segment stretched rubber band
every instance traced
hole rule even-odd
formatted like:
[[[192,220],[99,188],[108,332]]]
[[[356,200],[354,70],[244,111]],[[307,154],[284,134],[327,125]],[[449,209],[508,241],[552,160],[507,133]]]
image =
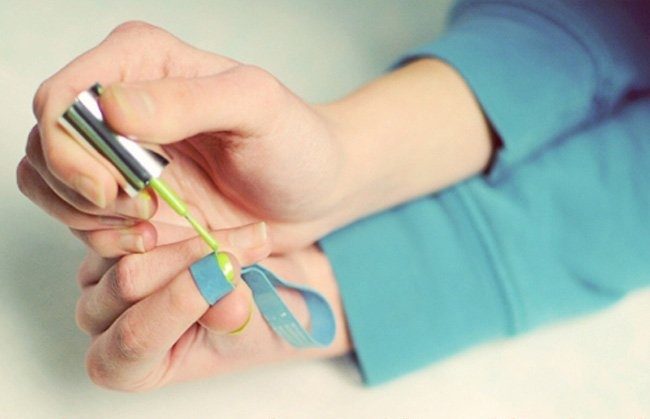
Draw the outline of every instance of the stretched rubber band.
[[[335,335],[336,324],[332,309],[326,299],[318,292],[312,288],[302,285],[292,283],[282,279],[269,270],[260,265],[256,264],[242,269],[242,277],[252,291],[254,301],[265,320],[274,331],[291,345],[297,348],[324,347],[331,345]],[[214,304],[234,289],[219,268],[213,253],[199,260],[190,267],[190,271],[201,294],[210,305]],[[306,330],[291,312],[278,293],[276,288],[284,288],[296,291],[303,297],[310,316],[311,331]]]

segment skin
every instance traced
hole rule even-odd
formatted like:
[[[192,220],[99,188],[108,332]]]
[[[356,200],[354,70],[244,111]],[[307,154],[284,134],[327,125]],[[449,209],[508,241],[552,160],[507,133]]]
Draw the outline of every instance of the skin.
[[[81,266],[78,278],[82,293],[77,305],[77,322],[92,338],[87,355],[87,369],[91,379],[102,386],[118,390],[141,391],[159,387],[170,383],[200,378],[236,370],[262,363],[275,362],[288,359],[338,355],[348,351],[349,345],[342,309],[334,281],[318,287],[330,301],[340,328],[332,346],[324,350],[299,351],[287,345],[272,332],[256,309],[251,304],[250,289],[240,280],[238,264],[235,271],[238,281],[235,290],[210,309],[196,288],[187,269],[189,265],[209,252],[199,237],[167,245],[158,246],[149,252],[124,256],[116,261],[90,254]],[[263,259],[266,266],[288,278],[333,278],[321,252],[311,247],[284,257],[267,257],[271,248],[263,223],[213,232],[232,259],[247,265]],[[284,291],[282,296],[303,325],[308,325],[308,315],[301,299],[297,295]],[[233,335],[228,332],[239,328],[251,316],[244,332]]]
[[[18,185],[24,194],[65,225],[90,248],[78,277],[83,292],[77,308],[78,325],[92,337],[87,360],[89,376],[100,385],[121,390],[142,390],[256,364],[296,357],[342,355],[351,349],[335,279],[326,257],[313,243],[327,233],[367,215],[445,187],[486,169],[493,150],[489,128],[469,88],[452,68],[436,60],[419,60],[376,80],[335,103],[309,106],[264,70],[191,47],[159,28],[137,22],[120,25],[99,46],[80,56],[41,85],[34,99],[34,113],[38,122],[28,137],[26,155],[17,168]],[[287,279],[308,283],[325,293],[333,305],[339,326],[334,344],[325,350],[294,351],[273,335],[250,302],[250,290],[243,284],[218,304],[209,309],[190,279],[186,268],[208,251],[178,216],[147,192],[132,200],[118,190],[125,180],[99,156],[86,151],[55,122],[79,92],[98,81],[107,87],[100,103],[107,122],[116,130],[164,153],[173,160],[163,177],[189,203],[190,209],[216,236],[237,263],[245,266],[259,261]],[[284,295],[305,323],[309,321],[300,301],[290,294]],[[238,336],[227,335],[251,318],[249,326]]]

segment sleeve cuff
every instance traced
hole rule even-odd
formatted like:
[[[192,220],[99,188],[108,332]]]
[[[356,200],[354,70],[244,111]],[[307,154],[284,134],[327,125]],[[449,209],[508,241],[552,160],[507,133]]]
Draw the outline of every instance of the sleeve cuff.
[[[356,354],[366,383],[372,386],[416,369],[468,346],[487,339],[508,334],[509,320],[504,299],[477,233],[470,223],[461,202],[451,189],[440,196],[421,199],[358,222],[324,238],[320,244],[332,264],[339,285]]]
[[[589,118],[593,110],[593,98],[597,82],[593,60],[578,40],[549,18],[520,6],[484,3],[457,9],[448,32],[439,40],[413,51],[401,62],[410,61],[419,57],[435,57],[448,63],[456,69],[470,86],[488,119],[503,143],[503,147],[497,155],[489,177],[500,178],[520,161],[530,157],[550,143],[558,140]]]

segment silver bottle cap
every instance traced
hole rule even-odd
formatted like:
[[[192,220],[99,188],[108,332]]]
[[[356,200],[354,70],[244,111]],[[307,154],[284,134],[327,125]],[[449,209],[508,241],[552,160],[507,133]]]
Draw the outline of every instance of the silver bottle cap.
[[[131,197],[146,187],[151,179],[158,178],[169,161],[164,157],[150,150],[144,148],[136,142],[114,132],[105,124],[98,100],[102,90],[101,85],[96,84],[77,96],[74,102],[59,119],[59,123],[76,139],[91,146],[111,163],[124,177],[128,184],[123,188]]]

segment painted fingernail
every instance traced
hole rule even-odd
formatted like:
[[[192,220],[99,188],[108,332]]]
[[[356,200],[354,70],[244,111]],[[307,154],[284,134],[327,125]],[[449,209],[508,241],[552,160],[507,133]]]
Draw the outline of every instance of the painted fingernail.
[[[231,232],[229,236],[229,240],[232,245],[239,248],[251,248],[263,245],[268,239],[268,234],[266,222],[259,222],[249,227],[238,229]]]
[[[103,188],[100,187],[95,181],[88,177],[83,175],[79,175],[74,181],[73,184],[74,188],[82,195],[91,202],[97,206],[101,208],[106,208],[106,197],[105,199]]]
[[[103,216],[105,217],[98,217],[101,224],[111,227],[126,227],[135,225],[139,221],[135,220],[126,218]]]
[[[109,87],[104,94],[107,95],[112,95],[120,108],[126,113],[131,116],[142,117],[152,116],[154,113],[154,103],[150,95],[144,90],[135,86],[126,87],[120,84]]]
[[[249,312],[247,317],[245,321],[242,325],[235,329],[229,332],[228,331],[228,335],[235,336],[233,335],[238,335],[240,334],[247,328],[251,321],[253,312],[253,303],[252,298],[249,302]]]
[[[134,251],[142,253],[146,251],[144,244],[144,240],[142,235],[127,230],[120,233],[119,244],[122,249],[130,251]]]
[[[229,256],[225,253],[219,252],[216,256],[217,262],[219,267],[228,281],[233,282],[234,280],[234,268]]]

